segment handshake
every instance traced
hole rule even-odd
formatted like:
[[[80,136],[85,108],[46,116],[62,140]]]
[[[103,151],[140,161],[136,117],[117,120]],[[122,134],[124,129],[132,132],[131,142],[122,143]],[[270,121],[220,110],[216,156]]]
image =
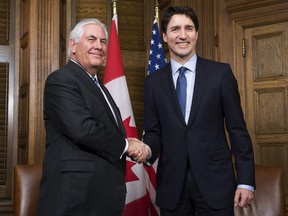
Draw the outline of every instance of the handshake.
[[[136,138],[127,138],[128,143],[128,147],[127,154],[132,160],[138,163],[143,163],[147,161],[147,159],[149,159],[151,155],[151,151],[149,146],[144,143]]]

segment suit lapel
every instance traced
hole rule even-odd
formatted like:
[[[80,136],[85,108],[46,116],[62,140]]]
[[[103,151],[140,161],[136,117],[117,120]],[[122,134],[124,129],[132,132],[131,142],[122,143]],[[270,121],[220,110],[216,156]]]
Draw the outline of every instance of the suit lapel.
[[[96,86],[94,82],[84,69],[77,64],[70,60],[69,60],[67,64],[69,68],[73,71],[75,76],[83,83],[84,83],[87,88],[91,93],[95,94],[95,91],[97,96],[103,103],[105,100],[105,99],[102,94],[100,89]]]
[[[117,108],[114,108],[118,106],[116,106],[107,89],[101,84],[100,84],[102,89],[105,93],[111,105],[116,116],[117,122],[118,120],[118,126],[115,120],[114,116],[109,106],[100,89],[86,72],[85,70],[75,63],[71,61],[68,62],[68,67],[70,67],[74,72],[75,76],[79,78],[81,81],[93,95],[95,95],[100,102],[105,106],[106,110],[112,121],[115,125],[120,131],[124,136],[125,134],[125,130],[123,126],[120,114]],[[120,117],[120,122],[119,120]]]
[[[208,78],[210,71],[206,71],[205,68],[205,60],[204,60],[198,56],[197,55],[196,71],[196,75],[195,80],[193,97],[191,110],[190,113],[188,124],[188,126],[192,124],[193,120],[194,119],[200,104],[202,98],[203,92],[206,87]]]
[[[173,107],[173,108],[179,117],[180,120],[186,125],[185,120],[182,114],[180,105],[179,104],[175,88],[172,76],[171,63],[170,63],[166,65],[161,72],[161,77],[163,85],[163,89],[164,88],[171,107]]]
[[[105,93],[113,110],[118,123],[118,126],[121,132],[121,133],[125,135],[125,129],[123,124],[122,121],[121,113],[120,112],[117,105],[116,104],[107,88],[99,81],[99,83],[102,89]],[[113,118],[114,120],[114,115]]]

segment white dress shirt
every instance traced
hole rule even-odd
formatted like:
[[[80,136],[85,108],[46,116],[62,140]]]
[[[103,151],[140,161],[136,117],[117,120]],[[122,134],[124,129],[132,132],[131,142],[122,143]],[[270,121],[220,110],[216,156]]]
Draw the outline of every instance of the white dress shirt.
[[[170,60],[171,64],[172,74],[175,90],[176,88],[176,84],[179,73],[178,69],[182,66],[186,67],[187,69],[185,76],[187,80],[186,97],[185,119],[186,125],[188,122],[189,118],[192,104],[194,89],[195,79],[196,73],[196,69],[197,55],[195,54],[183,65],[182,65],[176,62],[172,59]]]

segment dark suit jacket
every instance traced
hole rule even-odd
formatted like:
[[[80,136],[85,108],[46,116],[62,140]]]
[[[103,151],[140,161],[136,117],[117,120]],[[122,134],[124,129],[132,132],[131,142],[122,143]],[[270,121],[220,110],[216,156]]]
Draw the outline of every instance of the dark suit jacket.
[[[181,112],[172,78],[171,64],[169,64],[152,75],[147,76],[145,83],[145,129],[144,142],[148,144],[152,151],[152,157],[149,162],[153,163],[160,154],[157,172],[157,186],[156,201],[160,208],[172,209],[176,207],[183,184],[187,165],[189,163],[196,182],[206,202],[212,207],[217,209],[232,206],[236,185],[233,167],[232,158],[234,156],[237,174],[237,184],[247,184],[255,187],[254,164],[252,143],[245,124],[240,104],[237,82],[229,65],[208,60],[198,57],[196,67],[196,73],[193,100],[189,121],[187,126]],[[224,125],[228,131],[231,144],[231,150],[226,138]]]
[[[126,189],[125,184],[125,155],[120,159],[125,147],[125,133],[119,111],[107,89],[102,84],[102,88],[105,92],[113,108],[118,119],[118,126],[108,105],[100,90],[86,72],[78,65],[70,60],[67,65],[49,75],[46,81],[44,96],[44,115],[46,131],[46,150],[43,163],[43,174],[40,187],[39,204],[39,216],[46,216],[81,215],[86,216],[121,215],[125,204]]]

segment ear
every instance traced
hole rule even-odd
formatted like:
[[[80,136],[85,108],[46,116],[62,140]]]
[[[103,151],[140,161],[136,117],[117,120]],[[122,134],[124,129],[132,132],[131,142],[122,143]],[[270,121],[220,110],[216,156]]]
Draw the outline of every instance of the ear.
[[[167,37],[165,33],[162,33],[163,41],[167,43]]]
[[[77,45],[73,39],[70,39],[69,44],[69,48],[70,46],[71,53],[75,54],[76,52]]]

